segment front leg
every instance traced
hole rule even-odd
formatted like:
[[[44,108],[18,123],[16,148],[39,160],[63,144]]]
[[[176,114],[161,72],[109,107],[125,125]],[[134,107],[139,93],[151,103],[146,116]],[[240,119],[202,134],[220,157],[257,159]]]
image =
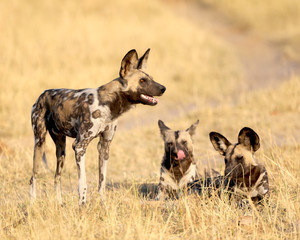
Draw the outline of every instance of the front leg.
[[[104,200],[105,198],[105,192],[106,174],[109,157],[110,144],[114,136],[116,130],[117,124],[117,122],[114,122],[106,127],[105,131],[100,134],[100,136],[97,148],[98,148],[99,158],[99,180],[98,191],[101,199]]]
[[[156,196],[155,199],[155,200],[159,201],[157,200],[166,200],[167,198],[167,187],[168,187],[166,182],[165,179],[166,174],[164,174],[164,170],[165,169],[161,168],[160,179],[158,187],[158,191]]]
[[[164,185],[160,182],[158,186],[158,190],[157,194],[155,198],[156,201],[162,200],[166,200],[166,189]]]
[[[78,189],[79,195],[79,205],[84,205],[86,202],[87,185],[86,180],[85,161],[85,155],[87,147],[91,140],[92,139],[87,139],[77,140],[77,138],[73,144],[73,148],[75,152],[75,155],[78,173],[79,183]]]

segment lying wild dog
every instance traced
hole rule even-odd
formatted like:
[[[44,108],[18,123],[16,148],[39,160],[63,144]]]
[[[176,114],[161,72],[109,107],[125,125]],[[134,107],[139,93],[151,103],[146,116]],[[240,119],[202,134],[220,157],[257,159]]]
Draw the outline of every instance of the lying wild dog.
[[[195,181],[196,175],[196,165],[194,160],[193,149],[193,140],[199,120],[184,131],[176,131],[172,130],[165,125],[163,121],[159,120],[158,123],[162,137],[164,141],[165,152],[161,164],[161,171],[160,180],[158,188],[158,193],[155,200],[164,199],[168,197],[176,197],[176,192],[187,185],[187,183]]]
[[[213,193],[214,193],[220,196],[222,190],[229,192],[227,193],[229,193],[234,186],[234,182],[233,181],[229,181],[229,179],[224,177],[224,176],[219,175],[214,177],[210,176],[206,176],[203,178],[198,179],[192,182],[187,185],[188,194],[193,194],[195,193],[201,195],[205,193],[210,197],[211,197]]]
[[[162,95],[166,89],[164,86],[154,81],[145,71],[150,49],[148,49],[142,57],[138,58],[136,50],[129,51],[123,58],[118,78],[98,88],[77,90],[67,89],[52,89],[44,91],[39,97],[33,106],[31,117],[35,141],[33,161],[33,174],[30,181],[31,188],[30,192],[32,200],[36,198],[36,178],[40,163],[44,155],[46,134],[48,131],[56,146],[57,166],[55,176],[55,183],[57,196],[57,200],[62,203],[61,190],[61,172],[64,164],[65,154],[66,137],[76,138],[73,144],[77,166],[79,182],[79,204],[85,204],[87,189],[85,167],[85,155],[88,145],[94,138],[99,137],[98,147],[99,157],[99,185],[98,190],[101,197],[103,197],[105,188],[106,170],[109,157],[109,147],[116,130],[118,117],[136,104],[141,103],[146,105],[155,106],[159,100],[153,97]]]
[[[245,127],[240,132],[238,136],[238,143],[232,144],[223,136],[216,132],[211,132],[209,135],[213,146],[221,155],[225,157],[225,176],[219,176],[214,179],[206,179],[203,181],[192,182],[189,186],[193,191],[201,192],[205,188],[227,188],[228,190],[244,197],[250,197],[255,202],[260,201],[269,191],[269,187],[267,171],[263,165],[258,163],[254,156],[254,152],[258,150],[260,146],[260,142],[259,137],[252,129]]]

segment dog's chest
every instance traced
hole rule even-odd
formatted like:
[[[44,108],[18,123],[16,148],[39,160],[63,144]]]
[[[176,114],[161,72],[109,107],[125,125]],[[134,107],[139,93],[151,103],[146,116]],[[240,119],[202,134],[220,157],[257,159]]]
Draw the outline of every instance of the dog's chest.
[[[174,190],[177,190],[185,186],[186,184],[195,180],[196,172],[196,165],[192,163],[189,167],[183,174],[181,178],[175,177],[173,172],[163,167],[161,169],[161,184],[166,187],[170,187]]]

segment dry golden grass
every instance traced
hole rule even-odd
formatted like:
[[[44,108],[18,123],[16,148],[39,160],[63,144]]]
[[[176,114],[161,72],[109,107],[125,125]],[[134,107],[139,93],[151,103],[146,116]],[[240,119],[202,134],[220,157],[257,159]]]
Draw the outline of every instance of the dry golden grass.
[[[104,0],[74,1],[69,0],[57,1],[0,1],[1,52],[0,57],[0,175],[1,179],[0,198],[0,239],[205,239],[299,239],[300,201],[299,173],[300,135],[300,81],[299,76],[288,79],[276,88],[249,92],[239,92],[244,80],[233,52],[219,37],[198,28],[186,19],[178,17],[163,3],[158,1],[118,0],[113,3]],[[67,154],[65,167],[62,176],[63,199],[65,204],[62,208],[56,204],[53,183],[55,164],[55,149],[51,139],[47,138],[47,154],[50,172],[46,172],[42,166],[38,186],[38,199],[33,206],[29,204],[29,180],[32,168],[33,138],[30,123],[31,106],[42,91],[47,88],[74,88],[97,87],[117,77],[121,59],[128,50],[135,47],[141,55],[148,47],[152,49],[147,70],[159,82],[167,86],[167,90],[157,107],[138,106],[120,118],[119,128],[112,143],[108,174],[109,186],[105,203],[100,202],[97,192],[97,159],[96,140],[91,143],[87,151],[88,205],[82,209],[78,208],[77,175],[71,138],[67,142]],[[163,145],[157,125],[159,117],[173,129],[184,129],[200,118],[195,144],[195,154],[200,171],[209,166],[222,170],[224,166],[221,159],[213,149],[208,138],[208,133],[214,129],[236,142],[238,131],[245,126],[253,128],[262,138],[261,148],[257,154],[258,159],[266,165],[270,178],[271,193],[269,201],[262,208],[241,209],[225,197],[187,196],[177,201],[158,202],[145,200],[139,193],[139,184],[158,183],[160,161],[163,154]]]

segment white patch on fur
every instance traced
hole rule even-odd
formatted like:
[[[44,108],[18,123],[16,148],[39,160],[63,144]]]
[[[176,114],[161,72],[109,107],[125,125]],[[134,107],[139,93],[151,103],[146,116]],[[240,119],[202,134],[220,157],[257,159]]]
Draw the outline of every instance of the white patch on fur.
[[[253,165],[254,166],[258,166],[258,161],[254,154],[252,154],[253,160],[252,166]]]
[[[259,194],[261,195],[265,195],[268,191],[268,189],[265,189],[262,184],[261,186],[260,183],[261,184],[267,182],[265,181],[262,182],[263,177],[265,176],[266,172],[262,172],[264,173],[261,173],[255,184],[252,189],[253,189],[250,193],[251,197],[255,197]],[[258,186],[259,184],[260,186]]]
[[[262,172],[264,173],[261,173],[254,186],[253,187],[253,188],[257,188],[257,187],[261,182],[263,178],[266,173],[267,172]]]
[[[221,140],[219,141],[218,142],[220,149],[222,149],[222,151],[226,152],[227,148],[226,144],[222,141]]]
[[[118,122],[117,118],[116,120],[115,120],[111,123],[108,125],[106,126],[109,126],[109,129],[103,133],[103,135],[104,139],[108,141],[112,141],[113,138],[115,133],[115,127],[117,126]]]
[[[164,179],[165,180],[160,183],[164,186],[170,186],[172,189],[177,190],[181,188],[187,184],[187,183],[192,182],[196,175],[196,165],[192,163],[184,175],[177,184],[175,178],[167,169],[163,168],[162,167],[161,175]]]
[[[88,94],[92,93],[93,95],[95,91],[96,93],[96,89],[89,88],[91,89],[87,88],[89,89],[84,89],[76,93],[75,93],[73,97],[75,97],[75,98],[80,96],[84,93],[86,93],[86,100],[88,95]],[[94,95],[94,96],[98,96],[96,95],[98,94]]]
[[[106,127],[112,123],[111,118],[111,112],[109,106],[105,105],[100,105],[99,107],[99,101],[97,95],[97,89],[87,89],[75,94],[74,97],[80,96],[82,93],[86,93],[86,100],[89,94],[93,94],[94,98],[93,104],[89,106],[90,116],[90,120],[93,124],[92,128],[88,130],[92,132],[91,138],[97,136],[100,132],[104,131]],[[95,119],[92,117],[92,113],[97,110],[100,110],[101,115],[100,118]],[[72,124],[78,120],[76,119],[71,119],[72,123]],[[84,133],[80,136],[84,139],[83,135],[86,133]],[[114,125],[117,121],[113,121]]]
[[[96,104],[92,104],[90,108],[91,113],[99,109],[101,113],[101,117],[96,119],[93,119],[91,115],[91,119],[90,119],[93,124],[92,128],[88,130],[91,131],[92,131],[92,136],[97,136],[99,132],[103,132],[107,126],[111,124],[111,118],[110,120],[111,114],[110,110],[108,106],[93,106]],[[84,136],[84,133],[83,134]]]
[[[258,192],[257,189],[253,189],[250,193],[250,197],[253,198],[258,196]]]
[[[72,126],[76,126],[76,123],[80,124],[79,123],[79,119],[75,118],[72,118],[71,116],[71,124]]]
[[[234,192],[237,193],[238,193],[244,196],[250,196],[252,198],[257,197],[259,195],[263,196],[264,195],[268,192],[268,189],[265,189],[262,185],[258,187],[259,184],[267,182],[265,181],[261,182],[263,178],[266,173],[267,172],[262,172],[264,173],[261,173],[255,184],[248,193],[246,188],[241,189],[235,186],[234,188]]]
[[[262,186],[259,186],[258,189],[258,193],[263,196],[264,195],[268,192],[268,189],[266,189]]]

